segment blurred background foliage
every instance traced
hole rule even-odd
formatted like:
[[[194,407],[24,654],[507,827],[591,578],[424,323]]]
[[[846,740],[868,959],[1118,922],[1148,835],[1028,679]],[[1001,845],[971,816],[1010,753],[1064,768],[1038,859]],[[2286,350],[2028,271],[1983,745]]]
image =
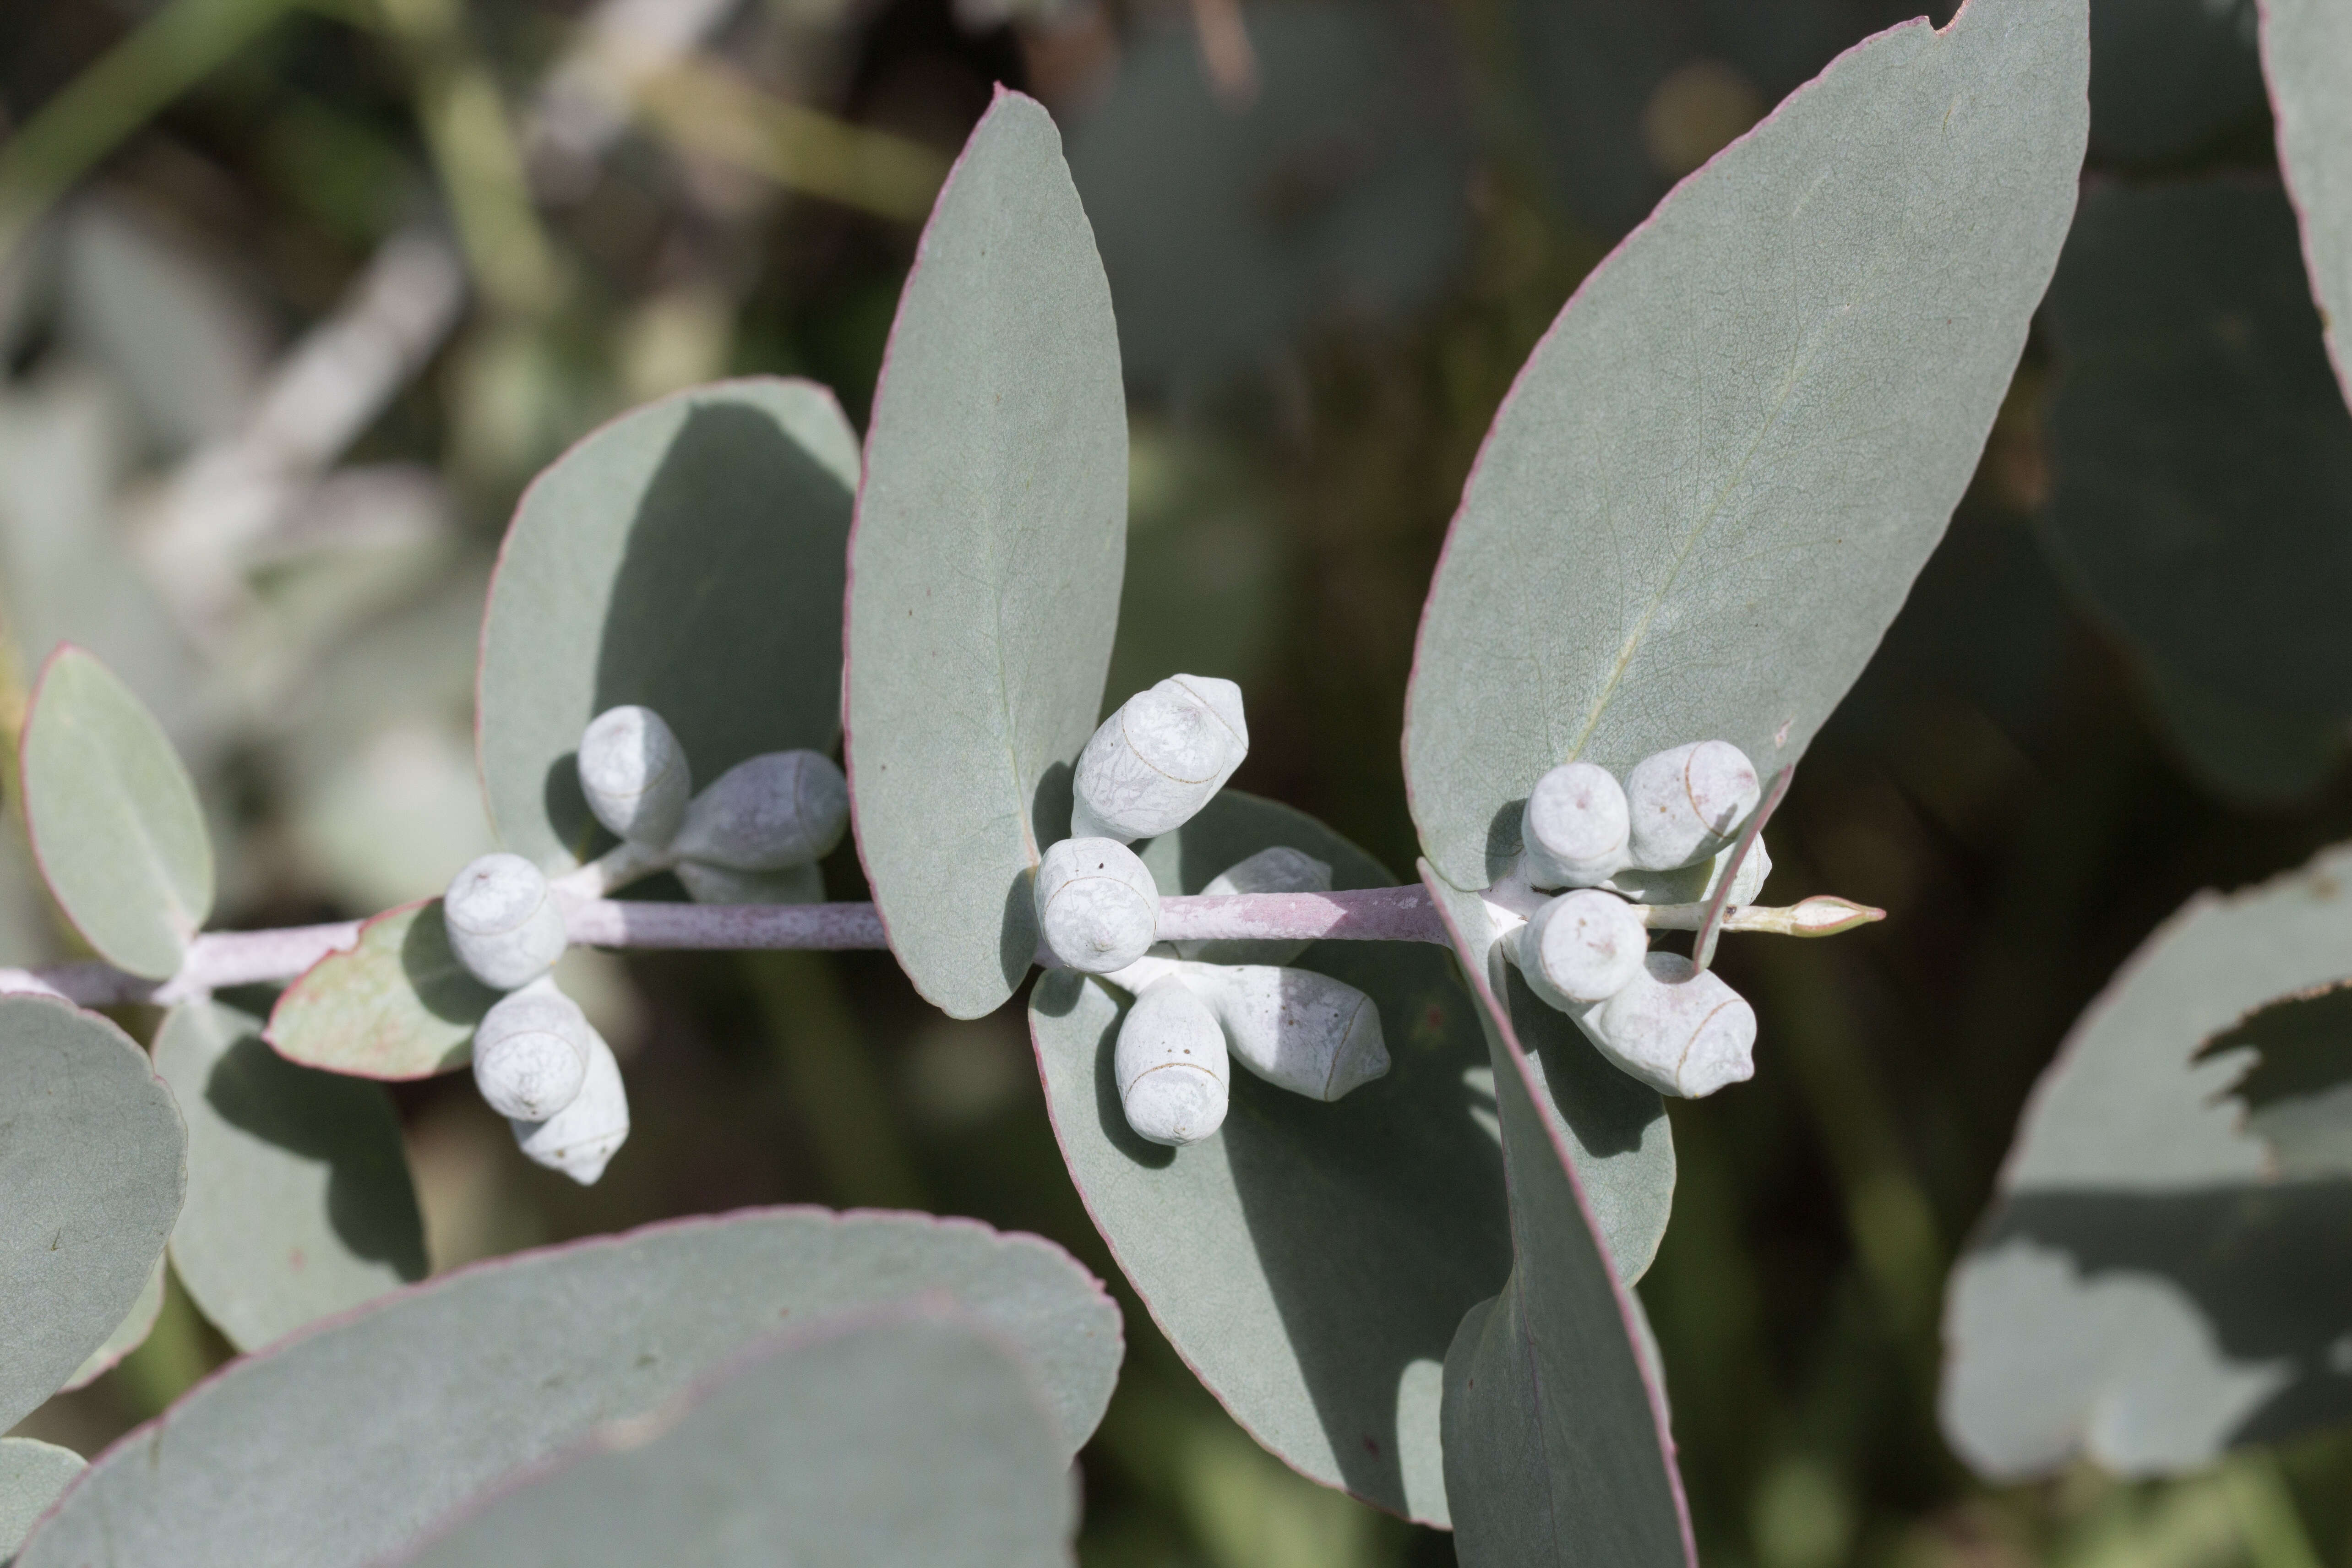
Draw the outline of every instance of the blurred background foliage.
[[[791,372],[829,383],[861,423],[921,215],[994,80],[1036,94],[1061,121],[1119,309],[1133,414],[1132,546],[1109,701],[1180,668],[1234,677],[1247,689],[1257,746],[1235,783],[1313,811],[1404,872],[1416,853],[1398,769],[1401,704],[1421,600],[1464,476],[1515,370],[1580,279],[1664,191],[1848,44],[1907,15],[1906,0],[9,0],[0,12],[0,720],[13,732],[32,669],[60,637],[98,651],[161,713],[205,785],[232,928],[356,915],[432,892],[488,840],[471,763],[471,668],[483,587],[505,517],[530,474],[598,419],[659,393],[725,374]],[[1829,889],[1888,908],[1888,921],[1838,943],[1727,946],[1723,961],[1764,1020],[1758,1079],[1675,1112],[1682,1173],[1674,1226],[1643,1289],[1662,1343],[1704,1558],[1759,1568],[2352,1564],[2352,1442],[2321,1437],[2175,1483],[2123,1483],[2090,1471],[2002,1489],[1972,1479],[1937,1437],[1933,1405],[1943,1273],[1981,1209],[2026,1093],[2073,1018],[2143,936],[2195,889],[2267,877],[2352,832],[2352,687],[2331,608],[2352,547],[2352,424],[2328,384],[2278,189],[2249,0],[2094,0],[2092,206],[1969,495],[1872,668],[1818,743],[1774,829],[1775,898]],[[1055,1153],[1016,1005],[974,1024],[929,1014],[882,955],[573,954],[564,979],[627,1060],[636,1134],[601,1186],[584,1191],[528,1163],[462,1079],[400,1089],[435,1267],[679,1214],[778,1202],[923,1206],[1045,1232],[1115,1280]],[[1451,1562],[1450,1544],[1297,1479],[1232,1425],[1127,1298],[1129,1372],[1086,1461],[1087,1565],[1348,1568]],[[174,1288],[157,1333],[117,1370],[39,1412],[24,1429],[92,1452],[227,1354]],[[0,847],[0,956],[18,963],[68,954],[13,831]],[[826,867],[835,898],[863,896],[846,849]]]

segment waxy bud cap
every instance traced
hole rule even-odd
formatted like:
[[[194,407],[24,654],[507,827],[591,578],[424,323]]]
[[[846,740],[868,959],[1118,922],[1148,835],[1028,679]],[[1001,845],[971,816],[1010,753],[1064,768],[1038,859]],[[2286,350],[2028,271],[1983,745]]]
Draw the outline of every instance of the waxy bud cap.
[[[1114,1075],[1128,1123],[1140,1136],[1155,1143],[1172,1146],[1199,1142],[1218,1131],[1229,1108],[1230,1073],[1224,1036],[1208,1006],[1179,979],[1161,978],[1137,996],[1121,1026],[1114,1052]]]
[[[1036,872],[1034,894],[1042,937],[1047,948],[1064,966],[1101,975],[1125,967],[1142,956],[1156,940],[1160,901],[1150,870],[1125,845],[1106,838],[1071,838],[1056,843],[1046,851]]]
[[[587,1030],[590,1048],[585,1078],[579,1092],[564,1109],[544,1121],[512,1120],[509,1124],[521,1152],[537,1163],[561,1172],[583,1185],[593,1185],[631,1131],[628,1102],[616,1058],[604,1038],[591,1027]]]
[[[1605,1002],[1577,1009],[1571,1015],[1603,1054],[1622,1069],[1670,1096],[1698,1098],[1753,1076],[1752,1053],[1758,1028],[1754,1009],[1712,970],[1697,970],[1691,960],[1674,953],[1650,953],[1643,973]]]
[[[584,731],[576,758],[583,795],[598,821],[623,840],[657,849],[667,847],[681,829],[693,794],[690,771],[684,750],[667,723],[651,709],[632,705],[613,708],[597,716]]]
[[[1625,793],[1612,773],[1594,764],[1578,762],[1552,768],[1538,781],[1523,810],[1522,837],[1530,880],[1537,888],[1592,887],[1630,864],[1630,815]]]
[[[757,755],[731,767],[693,798],[673,847],[680,858],[741,871],[771,871],[821,858],[838,845],[847,826],[849,805],[845,779],[838,766],[814,751],[798,750]]]
[[[478,1026],[474,1038],[472,1067],[478,1087],[491,1109],[512,1120],[541,1121],[553,1116],[574,1101],[585,1081],[594,1036],[580,1008],[557,990],[551,978],[545,976],[509,994],[490,1008]]]
[[[1562,1010],[1609,999],[1641,974],[1648,947],[1647,929],[1631,907],[1616,895],[1596,889],[1579,889],[1546,902],[1518,932],[1513,949],[1529,986],[1541,999]]]
[[[1703,741],[1656,753],[1638,763],[1627,778],[1625,790],[1630,812],[1630,845],[1633,864],[1651,870],[1667,870],[1689,865],[1721,849],[1761,800],[1761,785],[1752,763],[1738,748],[1724,741]]]
[[[443,897],[443,916],[452,951],[467,969],[484,984],[499,990],[514,990],[547,973],[566,949],[565,923],[542,871],[520,855],[499,852],[478,858],[460,870]]]
[[[1190,819],[1216,794],[1247,754],[1248,741],[1239,686],[1221,679],[1178,675],[1130,698],[1092,735],[1078,761],[1074,784],[1072,837],[1109,838],[1124,843],[1169,832]]]

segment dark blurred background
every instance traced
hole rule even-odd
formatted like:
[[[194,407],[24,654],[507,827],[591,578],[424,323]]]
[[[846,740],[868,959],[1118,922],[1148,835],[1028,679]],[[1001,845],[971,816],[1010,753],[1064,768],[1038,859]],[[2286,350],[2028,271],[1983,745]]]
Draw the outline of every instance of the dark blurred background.
[[[1240,679],[1258,745],[1234,783],[1313,811],[1403,872],[1416,854],[1398,768],[1402,700],[1421,601],[1465,473],[1515,370],[1584,273],[1661,195],[1843,47],[1911,13],[1899,0],[0,0],[0,603],[9,632],[0,712],[13,736],[29,669],[65,636],[107,658],[163,716],[203,782],[223,858],[223,926],[350,917],[433,892],[489,840],[471,772],[471,661],[488,562],[520,487],[572,437],[635,401],[732,373],[797,373],[832,384],[861,424],[920,216],[994,81],[1034,93],[1056,114],[1112,279],[1129,379],[1134,452],[1129,569],[1108,702],[1179,668]],[[2264,615],[2277,574],[2329,589],[2351,572],[2352,419],[2316,363],[2319,323],[2287,260],[2251,0],[2095,0],[2094,193],[2190,193],[2164,220],[2195,228],[2205,192],[2239,204],[2178,279],[2169,231],[2068,254],[2074,297],[2124,312],[2042,322],[1968,497],[1874,663],[1811,753],[1773,832],[1775,901],[1830,890],[1887,908],[1885,923],[1832,943],[1727,943],[1722,964],[1763,1016],[1757,1079],[1674,1113],[1682,1172],[1674,1226],[1642,1292],[1659,1331],[1702,1553],[1713,1568],[2352,1565],[2352,1444],[2324,1436],[2175,1483],[2122,1483],[2090,1470],[2004,1489],[1972,1479],[1938,1439],[1933,1410],[1943,1274],[1984,1205],[2024,1098],[2074,1017],[2149,931],[2195,889],[2263,879],[2352,831],[2342,752],[2352,700],[2330,623]],[[625,1057],[636,1131],[593,1190],[529,1165],[462,1078],[401,1090],[435,1266],[688,1212],[779,1202],[924,1206],[1046,1233],[1116,1279],[1059,1164],[1016,1005],[974,1024],[929,1013],[884,955],[572,955],[563,979]],[[1131,1356],[1112,1413],[1087,1453],[1086,1564],[1308,1568],[1452,1562],[1450,1543],[1301,1481],[1234,1427],[1124,1296]],[[176,1294],[147,1345],[25,1428],[89,1451],[163,1405],[227,1351]],[[2142,549],[2160,525],[2268,563],[2182,629],[2162,616],[2195,555]],[[13,832],[0,849],[0,959],[68,954]],[[2198,364],[2226,371],[2168,400],[2095,365]],[[835,898],[864,896],[846,848],[826,868]]]

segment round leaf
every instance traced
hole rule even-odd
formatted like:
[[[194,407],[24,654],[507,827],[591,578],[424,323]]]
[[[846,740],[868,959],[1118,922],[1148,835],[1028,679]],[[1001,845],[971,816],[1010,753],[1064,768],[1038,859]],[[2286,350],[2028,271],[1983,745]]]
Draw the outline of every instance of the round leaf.
[[[1409,700],[1404,760],[1414,815],[1428,858],[1456,888],[1483,888],[1517,847],[1517,806],[1545,770],[1578,757],[1622,773],[1654,750],[1707,737],[1738,743],[1768,773],[1795,761],[1870,657],[1968,484],[2072,216],[2084,135],[2084,0],[1971,0],[1945,30],[1910,22],[1852,49],[1675,191],[1581,286],[1528,362],[1489,433],[1446,543],[1421,630]]]
[[[180,1209],[185,1180],[185,1137],[170,1093],[134,1043],[104,1018],[44,997],[0,995],[0,1432],[47,1400],[121,1324],[146,1286]]]
[[[630,412],[585,437],[538,478],[520,501],[501,553],[484,620],[478,716],[479,762],[494,826],[506,847],[551,867],[584,858],[611,839],[594,821],[578,784],[574,755],[587,721],[613,705],[641,704],[658,711],[682,741],[696,781],[706,783],[752,754],[802,747],[829,753],[838,734],[844,551],[859,468],[856,437],[829,390],[802,380],[754,379],[690,389]]]
[[[188,1195],[169,1245],[173,1266],[196,1305],[240,1351],[256,1349],[311,1321],[344,1310],[426,1274],[422,1224],[395,1112],[385,1092],[373,1083],[297,1065],[273,1053],[260,1037],[261,1020],[217,1004],[189,1003],[169,1013],[152,1047],[156,1069],[172,1089],[187,1122]]]
[[[1121,584],[1127,493],[1127,435],[1118,344],[1107,283],[1050,117],[1030,99],[1001,89],[940,195],[905,289],[876,397],[852,545],[845,696],[848,764],[859,850],[894,952],[922,995],[955,1017],[981,1016],[1005,1002],[1030,964],[1038,942],[1027,879],[1044,847],[1067,836],[1070,768],[1098,720]]]
[[[0,1437],[0,1563],[8,1561],[34,1523],[62,1491],[86,1467],[81,1457],[68,1449],[29,1438]]]
[[[165,1299],[166,1260],[159,1257],[142,1290],[121,1323],[98,1348],[89,1354],[58,1392],[68,1392],[89,1384],[144,1342],[159,1320]]]
[[[2347,321],[2352,321],[2352,14],[2330,0],[2266,0],[2259,9],[2262,61],[2275,112],[2281,165],[2300,216],[2313,288],[2327,321],[2327,346],[2347,396],[2352,398],[2352,347],[2344,339]]]
[[[450,950],[438,899],[385,912],[365,921],[354,948],[322,958],[279,995],[266,1029],[267,1043],[289,1061],[338,1073],[390,1080],[415,1079],[462,1068],[469,1062],[473,1031],[499,994],[472,977]]]
[[[159,724],[124,684],[94,658],[68,645],[51,655],[33,694],[22,740],[22,784],[28,829],[43,877],[70,921],[100,956],[131,973],[159,980],[173,976],[212,908],[214,860],[194,782]]]
[[[1454,981],[1444,953],[1431,947],[1338,941],[1313,945],[1293,964],[1334,975],[1367,992],[1379,1008],[1392,1069],[1335,1103],[1316,1102],[1235,1070],[1223,1127],[1210,1139],[1175,1151],[1144,1142],[1128,1128],[1111,1076],[1111,1057],[1129,997],[1065,969],[1042,975],[1031,996],[1030,1019],[1055,1132],[1081,1198],[1155,1320],[1202,1381],[1261,1443],[1309,1477],[1402,1514],[1437,1523],[1446,1519],[1436,1427],[1440,1363],[1462,1312],[1499,1286],[1510,1261],[1490,1091],[1470,1001]],[[1182,828],[1139,847],[1162,893],[1195,892],[1231,865],[1269,846],[1287,846],[1330,863],[1337,889],[1393,886],[1394,878],[1358,848],[1304,814],[1228,789]]]
[[[1076,1451],[1105,1409],[1122,1352],[1118,1310],[1087,1273],[1050,1243],[927,1216],[778,1209],[684,1221],[485,1263],[392,1295],[236,1363],[102,1456],[26,1548],[16,1568],[75,1568],[95,1559],[123,1568],[362,1568],[396,1551],[505,1475],[562,1452],[604,1423],[649,1414],[779,1329],[830,1314],[944,1295],[1014,1348],[1045,1390],[1062,1461]]]

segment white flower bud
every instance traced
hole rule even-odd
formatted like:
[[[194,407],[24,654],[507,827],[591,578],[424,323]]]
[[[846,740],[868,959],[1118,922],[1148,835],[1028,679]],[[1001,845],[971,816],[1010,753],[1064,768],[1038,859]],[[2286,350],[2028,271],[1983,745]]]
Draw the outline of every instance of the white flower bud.
[[[504,997],[488,1011],[475,1033],[472,1063],[477,1086],[491,1108],[511,1120],[542,1121],[573,1102],[585,1081],[593,1036],[581,1009],[556,989],[552,977],[542,977]]]
[[[513,990],[548,973],[566,948],[563,916],[540,868],[520,856],[500,851],[476,858],[458,873],[443,897],[443,915],[451,948],[462,964],[482,983],[499,990]]]
[[[1037,870],[1034,889],[1037,916],[1045,943],[1061,963],[1084,973],[1105,973],[1126,967],[1146,952],[1156,938],[1160,899],[1150,872],[1132,851],[1115,840],[1096,837],[1065,839],[1047,849]]]
[[[1248,742],[1239,687],[1228,680],[1180,674],[1132,697],[1093,734],[1077,762],[1074,788],[1072,837],[1112,838],[1122,843],[1159,836],[1184,824],[1214,795],[1246,755]]]
[[[537,1163],[562,1172],[583,1186],[593,1184],[630,1132],[629,1109],[617,1061],[606,1042],[592,1027],[588,1028],[589,1055],[584,1080],[578,1093],[564,1109],[544,1121],[512,1120],[509,1123],[521,1152]]]
[[[1647,869],[1666,870],[1686,866],[1719,851],[1761,800],[1761,786],[1751,763],[1737,747],[1721,741],[1705,741],[1655,753],[1637,764],[1626,780],[1633,863]]]
[[[1606,1001],[1576,1009],[1570,1014],[1602,1053],[1620,1068],[1668,1095],[1696,1099],[1752,1076],[1757,1022],[1753,1008],[1712,970],[1697,970],[1692,961],[1676,953],[1649,953],[1643,973]]]
[[[631,705],[609,709],[587,725],[577,752],[578,773],[587,802],[598,821],[622,839],[655,849],[666,847],[680,830],[693,793],[690,771],[684,750],[667,723],[651,709]]]
[[[1294,848],[1276,846],[1248,857],[1210,880],[1201,890],[1206,896],[1330,891],[1332,884],[1331,866]],[[1295,958],[1312,943],[1307,940],[1213,940],[1174,942],[1176,952],[1185,959],[1215,963],[1281,965]]]
[[[1554,767],[1538,781],[1524,807],[1522,831],[1529,877],[1536,888],[1592,887],[1632,863],[1629,846],[1630,820],[1626,795],[1612,774],[1597,765],[1580,762]]]
[[[1360,990],[1318,972],[1277,966],[1197,963],[1152,954],[1105,978],[1136,994],[1167,978],[1178,978],[1212,1010],[1223,1031],[1229,1056],[1267,1082],[1318,1100],[1330,1101],[1385,1074],[1391,1066],[1377,1007]]]
[[[694,901],[709,904],[746,905],[804,904],[825,901],[822,871],[813,861],[770,872],[743,872],[692,860],[681,860],[673,869]]]
[[[843,773],[830,759],[804,749],[753,756],[728,770],[693,798],[673,847],[680,858],[742,871],[770,871],[823,858],[839,843],[848,821],[848,795]]]
[[[1128,1123],[1140,1137],[1162,1145],[1181,1145],[1206,1139],[1219,1129],[1229,1107],[1229,1068],[1225,1038],[1212,1011],[1178,979],[1168,976],[1138,994],[1120,1027],[1114,1053],[1114,1075]]]
[[[1648,945],[1646,926],[1623,900],[1599,889],[1579,889],[1549,900],[1517,932],[1513,952],[1530,988],[1541,998],[1562,1011],[1611,998],[1643,973]]]

